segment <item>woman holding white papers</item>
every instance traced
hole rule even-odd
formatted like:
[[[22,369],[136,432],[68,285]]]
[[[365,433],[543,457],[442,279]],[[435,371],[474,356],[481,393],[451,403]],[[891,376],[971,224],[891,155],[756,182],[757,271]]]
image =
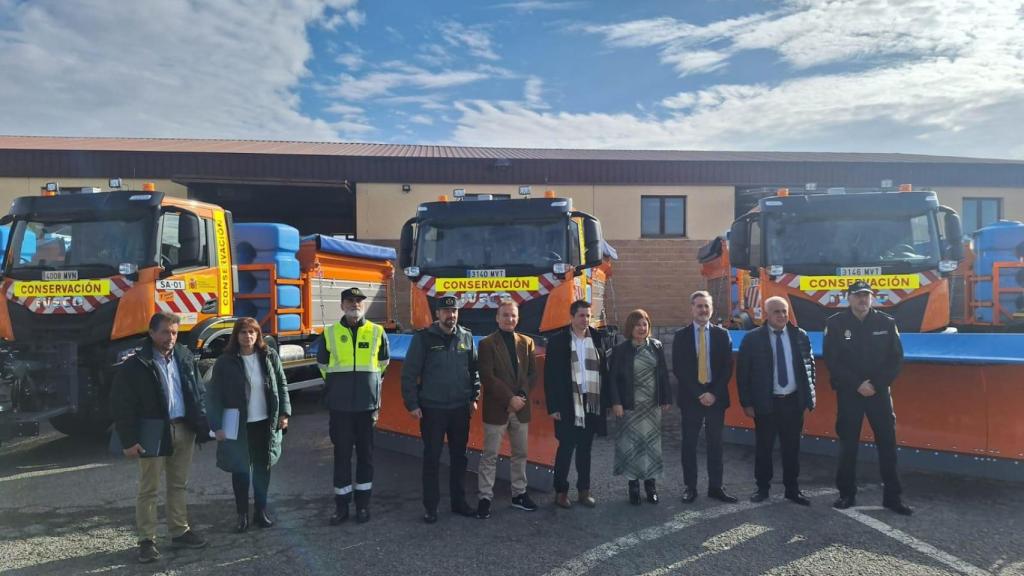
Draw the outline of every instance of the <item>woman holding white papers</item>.
[[[271,468],[281,455],[282,438],[291,412],[286,380],[280,359],[276,352],[265,344],[258,322],[252,318],[242,318],[237,321],[224,352],[216,361],[208,391],[209,419],[218,439],[217,466],[231,474],[238,516],[237,532],[245,532],[249,526],[249,483],[253,485],[254,507],[254,522],[262,528],[274,525],[266,510]]]

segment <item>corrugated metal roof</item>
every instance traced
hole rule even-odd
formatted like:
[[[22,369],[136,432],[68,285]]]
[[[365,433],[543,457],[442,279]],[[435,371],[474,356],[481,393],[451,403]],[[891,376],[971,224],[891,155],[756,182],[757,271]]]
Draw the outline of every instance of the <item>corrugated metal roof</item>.
[[[1024,164],[1018,160],[881,153],[783,152],[733,151],[619,150],[464,147],[460,146],[322,142],[194,139],[42,137],[35,136],[0,136],[0,150],[196,153],[293,155],[339,157],[442,159],[620,161],[696,162],[746,162],[915,163]]]

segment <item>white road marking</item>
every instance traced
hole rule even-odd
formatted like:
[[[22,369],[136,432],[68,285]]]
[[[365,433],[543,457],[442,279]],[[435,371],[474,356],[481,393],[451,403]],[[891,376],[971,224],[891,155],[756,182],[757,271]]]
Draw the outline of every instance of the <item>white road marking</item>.
[[[0,478],[0,482],[15,481],[25,479],[79,471],[110,466],[110,463],[95,463],[72,467],[58,468],[47,470],[42,470],[22,473]]]
[[[759,503],[742,502],[737,504],[719,506],[703,511],[689,511],[678,514],[671,520],[660,525],[647,528],[631,533],[591,549],[548,572],[545,576],[578,576],[586,573],[606,561],[641,544],[673,534],[694,525],[703,520],[708,520],[743,512],[784,501],[781,496],[776,496],[767,501]],[[836,494],[837,490],[833,488],[823,488],[804,492],[810,497]]]
[[[648,572],[642,576],[661,576],[673,573],[687,565],[698,561],[712,555],[727,551],[739,545],[771,530],[770,528],[755,524],[745,523],[710,538],[703,543],[706,550],[669,565]]]
[[[975,566],[935,547],[862,512],[882,509],[879,507],[859,507],[837,511],[892,538],[921,553],[964,574],[972,576],[991,576],[991,573]]]

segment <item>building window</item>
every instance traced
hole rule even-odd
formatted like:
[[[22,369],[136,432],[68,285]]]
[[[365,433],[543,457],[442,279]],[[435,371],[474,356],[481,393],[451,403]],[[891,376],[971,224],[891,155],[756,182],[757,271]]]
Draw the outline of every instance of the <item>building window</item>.
[[[997,221],[1002,218],[1002,199],[998,198],[963,198],[963,228],[965,234],[970,234]]]
[[[685,227],[686,196],[642,196],[641,229],[642,237],[685,237],[686,232]]]

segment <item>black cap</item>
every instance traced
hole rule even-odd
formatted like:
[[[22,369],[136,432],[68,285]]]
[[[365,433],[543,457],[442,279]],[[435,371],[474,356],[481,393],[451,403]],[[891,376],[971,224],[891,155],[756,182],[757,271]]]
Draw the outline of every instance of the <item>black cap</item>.
[[[857,280],[849,285],[846,291],[850,294],[865,292],[874,294],[874,290],[871,288],[870,284],[863,280]]]
[[[351,299],[360,301],[365,299],[366,297],[360,289],[356,287],[352,287],[345,290],[341,293],[341,300]]]
[[[438,309],[451,308],[458,308],[458,301],[455,297],[451,296],[444,296],[438,299]]]

